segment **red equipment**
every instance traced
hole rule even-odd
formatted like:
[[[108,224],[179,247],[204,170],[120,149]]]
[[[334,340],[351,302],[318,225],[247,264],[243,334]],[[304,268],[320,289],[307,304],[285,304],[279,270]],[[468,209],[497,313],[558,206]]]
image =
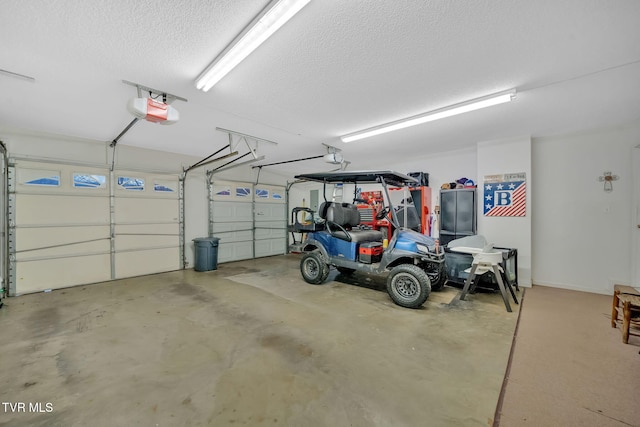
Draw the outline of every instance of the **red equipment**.
[[[376,215],[384,208],[384,201],[381,191],[360,192],[360,199],[366,200],[367,204],[357,204],[361,218],[361,224],[367,225],[376,230],[380,230],[387,233],[385,237],[390,239],[393,231],[391,223],[385,219],[377,220]],[[431,188],[422,186],[420,187],[412,187],[410,190],[411,197],[416,208],[421,224],[420,230],[421,234],[430,235],[430,217],[431,195]],[[389,188],[390,191],[404,191],[400,188]]]
[[[422,234],[429,236],[431,235],[430,208],[432,199],[431,188],[424,186],[412,187],[410,191],[414,204],[418,210],[418,213],[420,217]]]

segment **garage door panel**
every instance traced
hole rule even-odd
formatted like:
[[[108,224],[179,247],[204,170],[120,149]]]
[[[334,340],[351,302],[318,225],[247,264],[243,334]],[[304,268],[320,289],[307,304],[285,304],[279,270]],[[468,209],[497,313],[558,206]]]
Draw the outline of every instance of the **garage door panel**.
[[[255,242],[255,247],[256,257],[261,257],[275,255],[280,255],[285,253],[285,244],[283,240],[279,239],[270,239],[266,240],[260,240]]]
[[[110,280],[110,254],[103,255],[94,255],[34,261],[16,262],[16,286],[18,294],[22,294],[85,284]]]
[[[241,202],[230,202],[216,201],[213,206],[214,221],[219,222],[234,222],[253,221],[253,208],[251,203]]]
[[[115,249],[117,252],[127,250],[152,248],[175,247],[178,245],[178,238],[169,236],[118,236],[115,243]]]
[[[46,257],[78,256],[93,253],[109,253],[110,247],[109,226],[87,226],[83,227],[54,227],[20,228],[16,229],[16,260],[34,259]]]
[[[115,213],[116,223],[120,224],[125,223],[157,223],[178,222],[179,215],[177,199],[153,199],[149,198],[137,199],[126,197],[116,197]]]
[[[225,262],[248,259],[253,258],[253,241],[241,242],[224,242],[220,241],[218,249],[218,262],[222,263]]]
[[[255,238],[256,240],[269,239],[284,239],[286,231],[283,224],[282,220],[280,221],[264,221],[256,222]]]
[[[166,248],[162,249],[153,249],[149,250],[120,252],[115,254],[116,274],[116,278],[123,278],[143,275],[176,270],[180,269],[179,256],[179,252],[178,248]]]
[[[16,226],[39,225],[62,225],[95,224],[100,223],[109,224],[110,219],[108,198],[57,195],[16,194],[16,208],[17,215]]]
[[[253,208],[250,203],[242,202],[215,202],[213,205],[213,219],[217,222],[253,221]]]
[[[249,222],[221,223],[215,222],[213,225],[213,236],[220,238],[224,242],[231,242],[252,241],[252,230],[253,224]]]
[[[168,224],[119,224],[115,226],[115,231],[117,235],[124,234],[138,233],[141,234],[171,234],[176,236],[174,237],[178,237],[179,231],[179,223],[170,223]]]
[[[117,225],[115,228],[116,239],[115,244],[116,251],[135,249],[154,248],[171,246],[176,247],[179,245],[179,224],[141,224],[137,225]]]
[[[256,203],[255,211],[256,215],[256,220],[265,221],[278,221],[283,222],[286,217],[286,205],[280,204],[276,204]]]
[[[109,239],[110,228],[108,225],[102,226],[55,227],[16,228],[16,247],[17,251],[22,251],[34,248],[51,246],[63,244],[104,238]]]

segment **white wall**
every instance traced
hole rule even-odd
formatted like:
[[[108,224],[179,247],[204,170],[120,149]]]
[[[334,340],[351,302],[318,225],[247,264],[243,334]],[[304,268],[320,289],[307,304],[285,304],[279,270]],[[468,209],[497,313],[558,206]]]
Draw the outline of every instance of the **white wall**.
[[[432,205],[430,211],[437,205],[439,205],[439,191],[442,184],[445,183],[454,182],[463,177],[474,180],[477,184],[476,147],[471,148],[430,155],[415,156],[405,162],[394,165],[385,165],[384,169],[392,169],[398,172],[404,173],[413,172],[425,172],[429,173],[429,185],[432,189]]]
[[[633,202],[631,150],[640,143],[640,120],[626,125],[572,134],[531,139],[531,159],[527,177],[527,219],[507,218],[508,227],[501,231],[503,221],[490,222],[479,212],[479,233],[484,234],[497,245],[518,248],[520,270],[530,261],[530,283],[611,295],[614,284],[632,284],[632,269],[640,260],[632,258],[632,218]],[[425,171],[430,173],[430,183],[435,195],[441,184],[465,176],[480,184],[484,174],[524,171],[523,155],[517,150],[519,138],[503,141],[515,144],[495,161],[491,159],[492,154],[482,146],[488,143],[479,143],[478,148],[413,158],[407,162],[384,166],[401,172]],[[612,193],[605,193],[598,178],[605,171],[610,171],[619,176]],[[530,232],[530,253],[526,254],[526,237],[522,237],[520,231],[511,236],[505,230],[513,230],[511,223],[523,223],[525,235]],[[519,270],[519,281],[524,284],[526,272]],[[522,138],[522,149],[527,150],[526,138]]]
[[[502,140],[481,142],[477,144],[477,168],[478,178],[477,182],[478,212],[478,234],[483,235],[488,242],[500,247],[514,248],[518,249],[518,284],[524,286],[531,286],[531,248],[532,206],[531,197],[534,187],[532,183],[531,150],[531,138],[527,136]],[[483,183],[484,176],[489,175],[513,173],[522,173],[526,173],[526,213],[524,217],[486,217],[483,213],[483,202],[484,198]]]
[[[290,188],[289,197],[289,204],[290,208],[305,206],[306,207],[310,207],[310,192],[315,189],[319,191],[318,202],[320,204],[324,201],[323,194],[323,185],[319,183],[307,182],[294,183]],[[328,200],[331,198],[331,190],[329,185],[327,193]]]
[[[463,177],[472,180],[477,183],[476,147],[469,148],[442,153],[415,155],[405,162],[393,165],[385,165],[384,169],[391,169],[406,174],[410,172],[427,172],[429,175],[429,186],[432,190],[432,204],[429,208],[430,212],[435,212],[435,208],[440,205],[439,192],[442,184],[454,182]],[[438,225],[436,225],[432,235],[437,238],[439,233]]]
[[[533,199],[533,283],[606,294],[612,294],[613,283],[630,284],[632,264],[640,261],[631,259],[632,168],[632,148],[640,143],[640,121],[629,125],[576,134],[533,139],[532,149],[534,190]],[[605,171],[610,171],[619,176],[620,180],[613,182],[613,192],[605,193],[598,178]]]

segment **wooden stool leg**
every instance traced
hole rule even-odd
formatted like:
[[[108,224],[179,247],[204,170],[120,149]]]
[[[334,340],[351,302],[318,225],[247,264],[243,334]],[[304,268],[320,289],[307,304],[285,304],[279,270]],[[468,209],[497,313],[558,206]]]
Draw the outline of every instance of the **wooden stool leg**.
[[[622,331],[622,335],[623,343],[628,344],[629,338],[629,333],[631,313],[630,306],[631,303],[628,301],[623,302],[623,316]]]
[[[616,325],[618,313],[617,309],[619,302],[619,297],[620,291],[616,290],[614,291],[612,308],[611,321],[611,327],[616,329]]]

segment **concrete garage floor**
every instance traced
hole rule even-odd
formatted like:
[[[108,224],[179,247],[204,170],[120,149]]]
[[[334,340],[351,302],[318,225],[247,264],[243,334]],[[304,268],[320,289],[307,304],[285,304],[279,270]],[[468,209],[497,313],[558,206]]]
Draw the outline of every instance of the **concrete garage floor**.
[[[384,290],[384,281],[358,276],[366,286],[344,284],[349,280],[333,271],[327,283],[315,287],[301,280],[296,254],[225,264],[213,272],[180,271],[12,298],[0,312],[1,401],[13,404],[0,406],[0,426],[73,426],[274,425],[287,426],[491,426],[503,379],[518,313],[507,313],[499,294],[477,293],[467,300],[449,303],[460,290],[449,287],[432,294],[422,310],[403,309],[393,304]],[[25,403],[25,411],[11,412],[19,402]]]

